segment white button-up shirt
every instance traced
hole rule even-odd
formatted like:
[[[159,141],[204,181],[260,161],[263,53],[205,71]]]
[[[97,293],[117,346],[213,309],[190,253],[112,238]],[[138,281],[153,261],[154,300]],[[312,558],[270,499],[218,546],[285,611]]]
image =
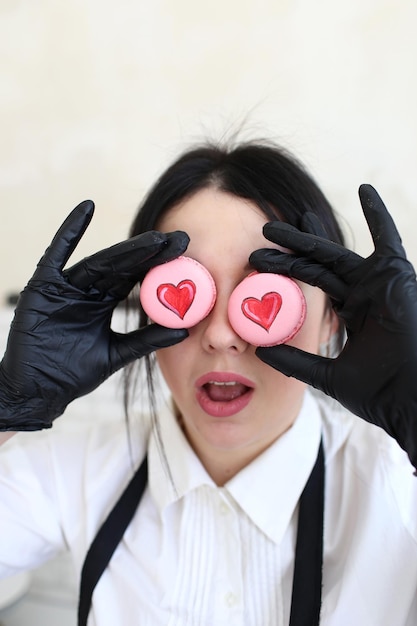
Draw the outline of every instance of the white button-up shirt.
[[[267,450],[220,489],[215,485],[190,447],[168,406],[160,413],[161,435],[171,478],[168,474],[155,437],[142,430],[136,438],[135,463],[136,467],[148,450],[149,480],[141,504],[94,593],[89,625],[102,626],[268,626],[287,626],[289,622],[298,501],[315,462],[321,435],[324,441],[326,461],[325,514],[322,626],[417,626],[417,479],[405,453],[381,430],[306,392],[303,407],[294,425]],[[78,576],[87,550],[99,527],[131,477],[132,465],[125,431],[120,427],[98,425],[83,432],[74,427],[58,426],[48,432],[20,434],[6,443],[0,453],[0,573],[5,575],[35,566],[62,549],[70,550]]]

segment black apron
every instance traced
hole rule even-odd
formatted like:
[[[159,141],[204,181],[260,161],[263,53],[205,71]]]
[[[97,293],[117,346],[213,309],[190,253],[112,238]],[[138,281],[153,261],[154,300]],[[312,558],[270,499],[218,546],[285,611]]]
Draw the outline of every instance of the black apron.
[[[315,464],[300,498],[290,619],[289,626],[318,626],[320,619],[322,580],[324,508],[324,486],[325,474],[323,445],[321,441]],[[86,626],[93,592],[135,513],[147,484],[147,459],[146,457],[98,532],[88,551],[81,573],[80,593],[78,611],[78,626]]]

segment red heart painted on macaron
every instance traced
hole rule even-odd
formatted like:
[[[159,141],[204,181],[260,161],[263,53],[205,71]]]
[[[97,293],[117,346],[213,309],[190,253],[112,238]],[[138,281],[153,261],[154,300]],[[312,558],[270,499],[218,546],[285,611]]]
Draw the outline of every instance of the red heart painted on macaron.
[[[260,300],[253,297],[248,297],[243,300],[241,308],[244,315],[249,319],[263,328],[268,332],[277,315],[282,305],[282,298],[280,294],[276,292],[268,292]]]
[[[196,294],[196,286],[193,281],[186,279],[179,282],[176,286],[171,283],[165,283],[158,286],[157,291],[157,296],[161,304],[183,319],[193,302]]]

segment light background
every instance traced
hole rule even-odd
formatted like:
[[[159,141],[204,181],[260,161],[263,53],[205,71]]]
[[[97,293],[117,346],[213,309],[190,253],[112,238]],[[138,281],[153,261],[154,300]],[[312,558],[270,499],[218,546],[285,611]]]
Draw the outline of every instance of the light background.
[[[164,167],[185,147],[207,136],[215,139],[229,135],[244,124],[243,138],[265,136],[279,141],[304,160],[352,232],[350,242],[363,254],[372,249],[356,195],[361,182],[374,183],[392,211],[411,259],[416,263],[417,205],[417,36],[417,1],[411,0],[213,0],[204,3],[193,0],[0,0],[0,302],[24,286],[44,248],[67,213],[82,199],[91,198],[97,203],[95,217],[75,254],[75,260],[124,238],[140,199]],[[61,611],[50,623],[63,623],[65,609],[70,624],[75,622],[70,576],[62,576],[59,562],[50,564],[49,578],[35,589],[36,611],[30,598],[1,620],[10,625],[27,623],[19,611],[31,612],[31,623],[49,623],[44,611]],[[100,392],[74,402],[67,417],[116,419],[116,405],[111,381],[100,387]],[[39,602],[39,589],[44,590],[45,606]],[[50,581],[59,582],[58,595],[53,586]],[[2,312],[8,324],[11,311]],[[5,323],[0,338],[6,337]]]
[[[81,200],[89,197],[96,202],[96,214],[73,260],[124,239],[138,202],[158,174],[184,147],[207,136],[217,138],[234,132],[244,121],[245,137],[267,136],[279,141],[303,159],[353,232],[355,248],[364,254],[372,249],[357,198],[357,188],[362,181],[375,184],[394,215],[412,261],[417,260],[414,242],[417,228],[417,126],[416,39],[417,3],[413,0],[213,0],[209,3],[187,0],[0,0],[0,206],[1,216],[0,297],[23,288],[44,248],[67,213]]]

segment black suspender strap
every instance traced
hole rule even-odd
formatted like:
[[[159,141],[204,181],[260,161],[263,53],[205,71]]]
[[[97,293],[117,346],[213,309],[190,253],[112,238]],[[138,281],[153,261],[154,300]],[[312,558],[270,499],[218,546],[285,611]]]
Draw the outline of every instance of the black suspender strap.
[[[134,515],[147,484],[147,459],[146,457],[132,478],[125,490],[101,527],[91,545],[87,553],[81,573],[80,594],[78,610],[78,626],[86,626],[91,603],[93,591],[123,536],[125,531]]]
[[[299,512],[292,595],[290,621],[289,626],[315,626],[319,624],[320,620],[322,585],[323,550],[325,470],[323,444],[321,440],[316,462],[300,498],[299,505]]]
[[[289,626],[318,626],[320,619],[322,580],[324,506],[324,491],[325,471],[323,446],[321,442],[315,465],[303,491],[299,503],[299,514],[296,547],[290,621]],[[147,484],[147,461],[146,457],[98,532],[89,549],[81,572],[80,594],[78,610],[78,626],[86,626],[94,589],[123,536],[126,529],[134,515]]]

